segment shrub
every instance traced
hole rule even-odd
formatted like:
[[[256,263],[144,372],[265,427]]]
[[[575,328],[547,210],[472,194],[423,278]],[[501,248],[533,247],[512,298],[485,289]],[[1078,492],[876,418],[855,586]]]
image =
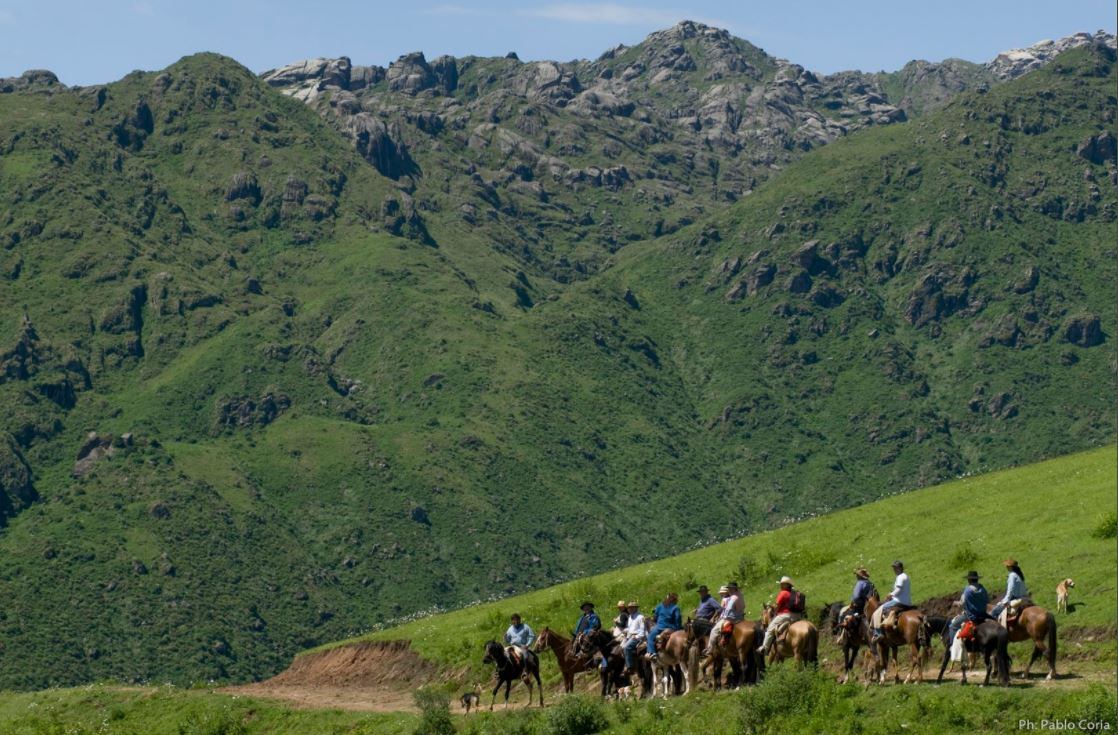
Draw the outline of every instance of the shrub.
[[[1095,526],[1091,532],[1091,536],[1096,539],[1109,539],[1118,537],[1118,514],[1114,510],[1099,516]]]
[[[434,687],[421,687],[414,692],[414,700],[421,713],[420,719],[415,731],[416,735],[451,735],[457,731],[449,711],[449,697],[444,690]]]
[[[567,695],[559,704],[548,711],[546,732],[550,735],[590,735],[601,731],[608,727],[609,721],[602,703],[599,698],[583,695]]]
[[[964,542],[956,547],[949,560],[949,566],[953,569],[962,571],[974,569],[980,557],[978,553],[968,542]]]
[[[841,688],[831,675],[812,669],[799,669],[790,665],[781,665],[772,668],[759,686],[743,689],[740,722],[744,733],[759,733],[782,729],[774,720],[792,716],[808,718],[818,713],[831,714],[837,701],[842,697]]]

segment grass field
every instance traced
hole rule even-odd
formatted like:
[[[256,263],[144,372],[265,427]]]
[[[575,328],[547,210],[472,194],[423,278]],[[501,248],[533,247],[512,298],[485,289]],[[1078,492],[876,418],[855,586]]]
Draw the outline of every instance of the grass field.
[[[445,665],[478,667],[483,641],[501,636],[511,612],[520,612],[537,631],[546,625],[568,634],[578,616],[580,601],[592,599],[606,614],[616,599],[637,599],[650,610],[667,591],[678,590],[686,608],[698,601],[693,592],[700,583],[713,587],[730,580],[739,580],[745,592],[747,615],[757,617],[762,603],[774,597],[780,575],[790,575],[807,596],[810,610],[849,595],[855,566],[866,565],[879,587],[890,588],[890,561],[903,559],[912,578],[914,600],[962,592],[964,574],[973,567],[982,573],[991,592],[1005,591],[1001,560],[1010,555],[1019,560],[1038,603],[1054,608],[1054,586],[1066,576],[1077,580],[1070,613],[1059,618],[1060,627],[1115,627],[1115,539],[1095,530],[1113,515],[1118,483],[1115,447],[1106,447],[1009,470],[954,481],[677,556],[593,576],[524,595],[422,619],[366,636],[375,639],[409,639],[420,655]],[[633,524],[642,523],[637,511]],[[645,538],[655,539],[652,528]]]
[[[1007,554],[1019,558],[1038,600],[1045,604],[1057,580],[1068,575],[1078,580],[1069,614],[1061,616],[1061,680],[1053,685],[1015,679],[1009,690],[957,686],[880,687],[840,686],[830,672],[801,672],[777,666],[758,688],[730,694],[701,693],[668,701],[603,704],[590,696],[558,697],[552,689],[548,709],[449,718],[439,706],[427,713],[366,713],[330,709],[298,710],[273,702],[202,689],[102,685],[0,695],[0,732],[16,735],[192,735],[430,733],[673,733],[770,732],[917,733],[1017,731],[1020,720],[1090,722],[1118,728],[1115,716],[1115,543],[1113,527],[1117,449],[1107,447],[921,490],[652,563],[630,567],[513,598],[418,620],[363,638],[410,639],[420,655],[449,667],[468,667],[467,679],[489,677],[479,664],[481,642],[502,633],[508,613],[519,611],[536,627],[569,628],[583,597],[605,602],[635,596],[650,607],[663,592],[675,588],[689,597],[697,583],[717,584],[733,577],[742,580],[751,616],[772,593],[776,576],[790,573],[808,595],[811,609],[847,594],[853,566],[865,563],[881,585],[890,560],[899,556],[909,564],[917,599],[955,592],[966,569],[979,568],[995,591],[1001,584],[999,562]],[[544,676],[554,686],[557,672],[549,654],[544,656]],[[465,682],[456,680],[434,690],[445,696]],[[1093,631],[1088,643],[1075,632]]]

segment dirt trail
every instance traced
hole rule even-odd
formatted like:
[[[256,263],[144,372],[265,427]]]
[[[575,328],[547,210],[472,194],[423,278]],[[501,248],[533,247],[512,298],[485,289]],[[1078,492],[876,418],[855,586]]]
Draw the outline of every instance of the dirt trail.
[[[413,691],[424,684],[453,680],[465,682],[466,671],[448,671],[423,658],[412,649],[409,641],[388,641],[355,644],[297,657],[288,669],[271,679],[253,684],[224,688],[229,694],[279,700],[298,708],[385,712],[414,712]],[[1015,659],[1011,687],[1046,688],[1080,688],[1097,681],[1111,686],[1115,684],[1114,669],[1078,662],[1062,661],[1059,679],[1051,683],[1043,681],[1043,666],[1035,666],[1033,676],[1027,683],[1018,677],[1021,662]],[[926,686],[935,679],[943,650],[937,646],[925,670]],[[832,656],[824,656],[821,667],[838,675],[840,660]],[[579,677],[578,690],[596,691],[596,682],[590,677]],[[523,706],[527,692],[521,687],[515,687],[512,701],[513,706]],[[958,685],[959,671],[946,674],[944,685]],[[552,703],[561,695],[559,689],[550,689],[545,695]],[[985,668],[981,666],[970,674],[980,682]],[[461,712],[457,702],[452,702],[451,712]],[[857,669],[860,682],[864,673],[859,665]],[[1103,635],[1112,634],[1110,629],[1104,629]],[[902,666],[907,672],[907,661],[902,661]],[[488,691],[482,700],[487,701]]]
[[[224,689],[227,693],[281,700],[301,708],[336,708],[360,711],[415,711],[412,695],[414,689],[432,682],[456,678],[454,672],[445,672],[413,651],[409,641],[385,641],[346,645],[325,651],[298,656],[286,670],[266,681]]]

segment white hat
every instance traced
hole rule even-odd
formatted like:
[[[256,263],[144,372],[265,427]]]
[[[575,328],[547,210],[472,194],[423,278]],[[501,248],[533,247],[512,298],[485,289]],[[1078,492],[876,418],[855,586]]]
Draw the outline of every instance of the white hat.
[[[786,576],[782,576],[778,584],[785,584],[794,585],[793,581],[790,577]]]

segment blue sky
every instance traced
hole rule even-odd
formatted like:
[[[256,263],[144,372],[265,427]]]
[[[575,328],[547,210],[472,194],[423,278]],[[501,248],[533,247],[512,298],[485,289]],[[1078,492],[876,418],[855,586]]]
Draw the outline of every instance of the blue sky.
[[[160,69],[193,52],[214,51],[229,55],[257,72],[306,57],[347,55],[356,63],[385,65],[403,53],[421,49],[431,58],[442,53],[496,55],[516,51],[523,60],[592,58],[618,43],[635,44],[651,32],[687,18],[723,27],[774,54],[823,73],[855,68],[871,71],[896,69],[912,58],[938,60],[952,56],[983,62],[1003,50],[1081,31],[1116,30],[1115,0],[941,0],[937,2],[815,0],[691,2],[667,0],[617,0],[613,2],[565,2],[434,0],[317,3],[306,0],[133,0],[38,2],[0,0],[0,77],[16,75],[29,68],[51,68],[66,84],[90,84],[115,80],[134,69]]]

